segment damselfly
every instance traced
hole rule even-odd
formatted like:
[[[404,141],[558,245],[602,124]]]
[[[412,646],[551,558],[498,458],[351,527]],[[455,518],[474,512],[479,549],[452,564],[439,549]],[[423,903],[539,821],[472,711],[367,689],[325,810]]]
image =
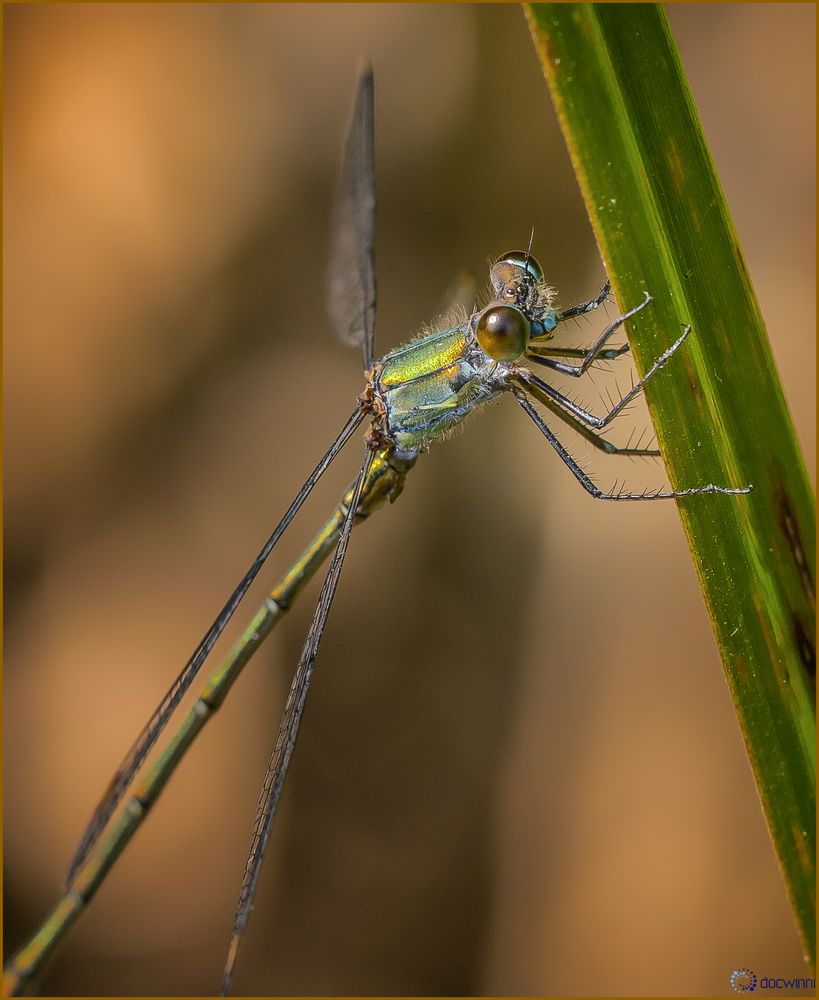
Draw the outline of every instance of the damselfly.
[[[7,964],[6,989],[12,995],[24,991],[92,897],[209,718],[219,708],[244,666],[326,559],[331,558],[287,699],[259,799],[221,989],[228,993],[238,952],[248,923],[273,822],[296,739],[321,641],[354,525],[399,495],[419,456],[490,399],[510,395],[586,491],[597,499],[621,501],[666,499],[711,494],[743,494],[751,489],[707,484],[685,489],[636,493],[600,490],[541,417],[536,401],[605,455],[659,456],[657,449],[616,445],[601,434],[682,346],[691,331],[687,326],[632,388],[602,415],[593,414],[535,373],[533,366],[581,379],[597,361],[617,361],[629,348],[610,344],[627,320],[649,305],[650,296],[610,323],[588,349],[560,348],[551,342],[560,323],[595,310],[609,297],[608,282],[594,299],[560,311],[531,248],[499,254],[490,270],[491,300],[376,360],[375,337],[373,75],[368,68],[359,78],[336,203],[328,292],[331,320],[341,340],[362,350],[365,382],[349,417],[123,759],[87,826],[69,868],[65,893],[36,934]],[[357,476],[310,545],[276,585],[220,668],[213,675],[159,759],[135,785],[138,772],[267,558],[327,468],[362,424],[367,424],[364,457]]]

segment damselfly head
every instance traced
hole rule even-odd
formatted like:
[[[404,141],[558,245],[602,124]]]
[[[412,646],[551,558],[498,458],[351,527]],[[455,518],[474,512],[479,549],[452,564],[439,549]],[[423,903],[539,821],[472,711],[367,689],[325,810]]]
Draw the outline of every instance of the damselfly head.
[[[500,304],[511,307],[523,314],[529,325],[523,348],[528,344],[529,337],[543,336],[544,332],[554,327],[555,314],[552,307],[555,293],[545,282],[543,268],[529,251],[513,250],[504,253],[496,259],[490,270],[490,280],[496,298],[487,306],[487,311]],[[503,320],[503,326],[512,325],[512,320]],[[514,336],[509,342],[511,352]],[[486,351],[498,360],[502,359]],[[492,320],[496,324],[502,321]],[[502,360],[511,360],[508,356]]]
[[[540,264],[528,251],[512,250],[505,253],[498,257],[491,270],[492,285],[496,292],[500,292],[501,287],[517,282],[528,281],[541,286],[544,282],[544,273]]]

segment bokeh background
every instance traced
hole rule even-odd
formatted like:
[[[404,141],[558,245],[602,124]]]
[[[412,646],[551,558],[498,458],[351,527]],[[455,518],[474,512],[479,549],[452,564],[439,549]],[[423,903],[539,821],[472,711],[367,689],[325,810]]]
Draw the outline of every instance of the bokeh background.
[[[359,356],[334,342],[322,309],[329,211],[359,53],[373,56],[377,85],[379,346],[394,347],[443,307],[452,278],[536,234],[536,252],[566,305],[593,295],[604,274],[520,9],[511,5],[366,5],[9,5],[5,15],[5,949],[17,947],[52,904],[73,846],[112,769],[349,410],[361,383]],[[729,994],[728,974],[741,965],[765,975],[804,975],[796,934],[674,505],[595,505],[515,408],[505,400],[418,462],[402,499],[354,534],[235,985],[240,994]],[[314,603],[315,589],[287,617],[241,681],[53,964],[43,989],[50,994],[208,994],[217,989],[258,791],[285,689]],[[813,5],[670,6],[669,13],[754,281],[800,437],[814,463],[815,9]],[[360,452],[350,447],[313,497],[247,606],[249,614],[352,477]],[[664,481],[659,464],[610,467],[596,455],[593,466],[605,485],[624,472],[640,488]],[[587,343],[601,318],[572,328],[564,343]]]

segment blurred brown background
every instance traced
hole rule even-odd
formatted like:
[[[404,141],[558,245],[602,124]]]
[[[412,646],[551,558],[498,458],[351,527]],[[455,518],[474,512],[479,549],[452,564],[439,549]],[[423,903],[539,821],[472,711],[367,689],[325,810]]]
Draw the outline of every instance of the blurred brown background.
[[[332,340],[322,306],[329,209],[359,53],[373,56],[377,83],[379,347],[387,351],[436,314],[454,275],[536,235],[536,252],[566,305],[594,294],[604,274],[520,10],[513,6],[10,6],[5,7],[6,801],[5,945],[16,947],[52,904],[72,848],[110,772],[343,419],[361,385],[359,358]],[[420,461],[400,502],[355,532],[235,985],[241,994],[728,994],[730,970],[745,965],[761,975],[804,975],[799,945],[674,505],[598,505],[586,495],[507,400]],[[315,598],[315,588],[286,619],[241,681],[53,965],[43,989],[53,994],[207,994],[217,989],[258,791],[283,697]],[[764,313],[802,444],[814,456],[815,11],[813,5],[671,6],[670,15]],[[334,467],[252,596],[248,614],[353,476],[358,447]],[[661,466],[610,467],[598,456],[593,466],[606,486],[624,472],[640,487],[662,483]],[[573,329],[567,343],[587,342],[601,318]]]

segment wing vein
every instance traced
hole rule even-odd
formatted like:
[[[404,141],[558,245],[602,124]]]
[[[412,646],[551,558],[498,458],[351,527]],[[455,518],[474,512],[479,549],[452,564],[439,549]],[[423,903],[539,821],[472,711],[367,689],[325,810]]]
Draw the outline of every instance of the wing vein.
[[[376,288],[374,257],[375,194],[374,189],[374,88],[372,68],[368,66],[361,73],[357,86],[352,119],[345,143],[340,178],[333,211],[331,245],[327,287],[329,315],[337,335],[345,344],[361,346],[365,369],[371,366],[374,355]]]

